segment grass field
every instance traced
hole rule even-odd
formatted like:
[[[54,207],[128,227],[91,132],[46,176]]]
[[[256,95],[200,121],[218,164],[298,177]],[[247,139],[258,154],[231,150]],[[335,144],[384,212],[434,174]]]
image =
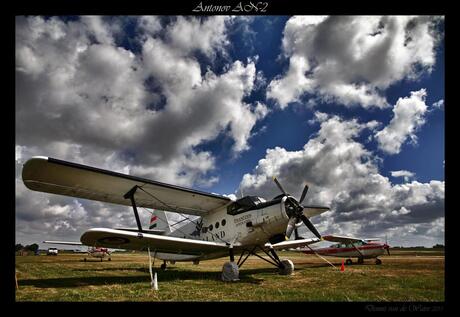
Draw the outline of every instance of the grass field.
[[[157,273],[159,290],[155,291],[150,288],[150,279],[147,254],[139,253],[117,253],[112,256],[112,261],[100,262],[96,259],[86,262],[81,261],[85,255],[79,254],[61,254],[57,256],[16,256],[17,279],[19,287],[16,291],[16,301],[383,301],[444,301],[444,265],[445,261],[443,252],[419,252],[415,254],[402,251],[393,251],[391,257],[382,256],[383,265],[375,265],[373,260],[366,260],[363,265],[346,266],[344,272],[339,271],[342,259],[338,258],[327,258],[337,267],[334,268],[315,256],[289,252],[279,252],[280,258],[290,258],[295,264],[294,274],[289,276],[278,275],[275,267],[255,257],[249,257],[240,271],[240,282],[223,283],[220,279],[221,268],[226,258],[202,262],[198,265],[178,262],[174,265],[168,264],[167,271],[161,271],[158,266],[163,262],[156,259],[154,269]]]

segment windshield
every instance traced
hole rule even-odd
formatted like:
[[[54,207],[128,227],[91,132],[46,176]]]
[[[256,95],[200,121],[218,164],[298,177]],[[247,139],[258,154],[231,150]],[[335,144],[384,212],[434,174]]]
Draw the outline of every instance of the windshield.
[[[253,208],[254,207],[261,203],[265,202],[266,201],[262,198],[255,196],[246,196],[236,201],[227,207],[227,213],[231,215],[235,215],[246,211]]]

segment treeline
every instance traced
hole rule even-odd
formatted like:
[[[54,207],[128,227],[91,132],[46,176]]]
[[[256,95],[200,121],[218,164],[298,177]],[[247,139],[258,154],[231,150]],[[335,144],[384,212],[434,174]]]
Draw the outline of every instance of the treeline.
[[[431,248],[423,246],[407,247],[399,246],[390,247],[393,249],[429,249]],[[437,244],[433,246],[432,249],[443,249],[446,247],[442,244]]]
[[[21,251],[26,251],[37,252],[39,249],[39,245],[35,243],[32,243],[34,244],[24,246],[21,244],[16,244],[15,246],[15,250],[16,252]]]

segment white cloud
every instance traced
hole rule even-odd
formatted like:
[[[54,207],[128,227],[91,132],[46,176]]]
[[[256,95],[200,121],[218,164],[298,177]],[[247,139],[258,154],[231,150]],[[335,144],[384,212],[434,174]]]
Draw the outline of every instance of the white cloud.
[[[186,56],[195,50],[199,50],[209,57],[214,55],[216,51],[223,50],[224,47],[229,44],[226,35],[226,27],[225,23],[229,21],[230,17],[224,16],[214,16],[203,19],[192,17],[187,17],[179,16],[175,22],[175,23],[169,25],[166,30],[166,36],[170,44],[174,49]]]
[[[113,18],[88,16],[77,20],[64,22],[58,18],[16,17],[16,159],[17,235],[24,237],[24,233],[39,234],[40,230],[56,236],[62,234],[65,228],[79,228],[80,232],[96,224],[111,227],[132,224],[132,215],[128,208],[116,206],[112,216],[106,217],[107,207],[102,204],[86,201],[79,207],[69,198],[32,192],[25,189],[20,178],[22,164],[31,156],[44,155],[184,186],[211,186],[219,180],[212,172],[216,166],[212,152],[197,150],[198,146],[224,133],[234,142],[232,148],[235,155],[250,148],[249,140],[254,133],[253,126],[268,113],[268,108],[260,102],[250,104],[243,100],[254,91],[257,74],[255,58],[247,62],[233,61],[217,75],[212,68],[214,58],[219,55],[226,56],[228,17],[181,17],[166,19],[151,17]],[[71,217],[62,222],[49,221],[42,225],[29,223],[36,216],[82,214],[92,222],[78,221]],[[129,35],[123,33],[123,22],[136,22],[138,34],[128,40],[136,44],[132,50],[118,45]],[[259,73],[259,81],[264,80]]]
[[[403,177],[405,182],[408,182],[411,178],[415,177],[415,174],[411,172],[404,170],[401,170],[397,171],[392,171],[390,172],[392,177]]]
[[[304,204],[326,205],[331,207],[331,211],[311,219],[322,234],[330,233],[351,235],[365,237],[388,234],[392,238],[392,242],[412,246],[417,236],[425,234],[431,222],[444,215],[444,182],[433,180],[427,183],[412,182],[404,184],[392,185],[388,178],[381,175],[378,166],[380,159],[355,140],[369,125],[355,120],[346,121],[336,116],[325,116],[318,112],[317,117],[320,121],[321,127],[317,134],[310,139],[300,151],[288,151],[279,147],[268,149],[265,157],[259,160],[258,164],[251,173],[244,174],[240,187],[246,195],[259,195],[268,199],[278,195],[279,191],[271,177],[276,176],[287,192],[299,198],[305,183],[311,185]],[[393,229],[397,232],[409,225],[413,226],[414,233],[401,237],[392,234]],[[438,236],[425,240],[424,244],[437,243]],[[302,234],[310,234],[308,230],[302,227]]]
[[[425,103],[426,92],[425,88],[420,90],[412,92],[410,97],[399,98],[393,109],[394,116],[387,127],[375,134],[380,149],[386,153],[391,154],[395,154],[399,153],[404,142],[409,138],[415,144],[418,142],[415,133],[425,122],[424,115],[427,110],[427,107]]]
[[[346,106],[359,105],[366,108],[373,107],[383,108],[389,106],[382,92],[391,85],[404,79],[414,80],[423,72],[431,72],[435,62],[435,49],[439,36],[433,29],[438,18],[425,16],[420,17],[404,16],[333,16],[329,17],[311,16],[296,16],[288,20],[284,29],[283,48],[283,55],[289,59],[289,67],[285,75],[274,79],[269,85],[267,97],[275,99],[282,109],[291,102],[298,101],[306,93],[327,102],[336,102]]]
[[[431,105],[433,106],[433,107],[438,109],[442,109],[444,106],[444,99],[441,99]]]

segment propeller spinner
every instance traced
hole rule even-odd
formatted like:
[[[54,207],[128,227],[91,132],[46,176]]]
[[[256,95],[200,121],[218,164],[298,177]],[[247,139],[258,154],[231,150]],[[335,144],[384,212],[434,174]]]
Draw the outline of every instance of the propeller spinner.
[[[309,188],[308,185],[305,186],[301,195],[300,201],[295,200],[294,198],[288,195],[276,178],[273,178],[275,182],[280,190],[287,198],[285,202],[286,211],[289,218],[288,224],[286,230],[285,234],[289,239],[292,233],[296,228],[296,224],[302,221],[306,225],[308,229],[312,232],[321,240],[321,235],[307,217],[303,213],[304,208],[301,204],[305,198]]]

